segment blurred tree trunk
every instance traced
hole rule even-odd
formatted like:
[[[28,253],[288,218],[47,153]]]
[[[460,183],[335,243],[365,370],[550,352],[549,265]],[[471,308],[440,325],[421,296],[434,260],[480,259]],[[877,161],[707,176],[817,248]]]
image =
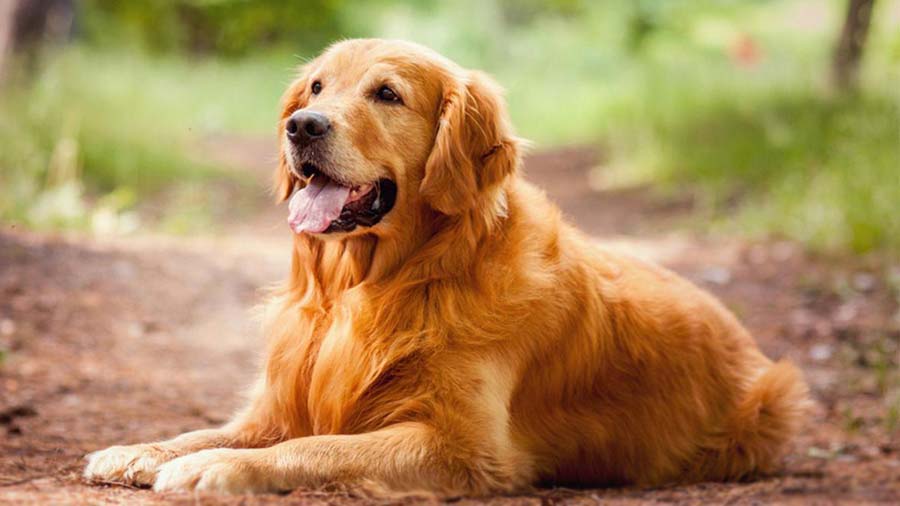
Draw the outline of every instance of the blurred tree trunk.
[[[5,78],[13,59],[22,58],[28,67],[33,67],[43,45],[47,43],[63,43],[71,37],[74,14],[74,0],[0,0],[0,79]]]
[[[834,53],[832,70],[834,82],[837,88],[842,91],[852,90],[856,86],[859,68],[862,58],[865,44],[869,29],[872,11],[875,0],[849,0],[847,12],[840,39]]]
[[[10,54],[12,51],[12,41],[14,29],[14,15],[18,3],[17,0],[7,0],[0,2],[0,82],[5,76],[5,71]]]

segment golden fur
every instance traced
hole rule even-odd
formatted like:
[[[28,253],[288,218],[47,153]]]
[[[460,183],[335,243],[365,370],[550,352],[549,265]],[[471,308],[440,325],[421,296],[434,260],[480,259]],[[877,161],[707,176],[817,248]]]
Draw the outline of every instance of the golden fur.
[[[290,113],[308,106],[328,115],[335,126],[334,155],[349,182],[390,176],[399,187],[395,208],[375,227],[337,235],[295,235],[290,277],[268,306],[265,330],[269,343],[266,364],[250,405],[224,428],[190,433],[166,442],[112,448],[92,455],[85,475],[94,480],[154,484],[156,490],[201,489],[235,492],[266,492],[339,483],[387,490],[476,495],[518,491],[537,484],[592,486],[618,484],[656,485],[683,481],[737,479],[772,470],[799,425],[808,392],[796,368],[785,362],[774,364],[762,355],[749,334],[715,298],[663,268],[599,248],[564,221],[542,192],[518,177],[522,142],[513,135],[498,87],[483,74],[465,70],[419,45],[394,41],[355,40],[338,43],[306,66],[284,95],[280,136]],[[277,195],[284,201],[302,183],[292,174],[292,161],[283,148],[276,176]],[[372,104],[366,90],[388,81],[405,99],[402,108]],[[309,89],[313,77],[323,83],[322,93],[312,98]]]

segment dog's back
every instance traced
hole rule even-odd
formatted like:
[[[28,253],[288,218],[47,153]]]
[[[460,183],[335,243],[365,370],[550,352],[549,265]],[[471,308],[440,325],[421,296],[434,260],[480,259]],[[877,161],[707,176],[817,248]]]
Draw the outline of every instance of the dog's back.
[[[601,249],[571,227],[551,218],[558,213],[542,194],[524,183],[511,200],[511,214],[522,214],[515,222],[524,236],[558,238],[543,244],[531,239],[525,249],[544,248],[526,253],[535,271],[555,273],[539,317],[544,326],[553,321],[555,329],[542,328],[539,335],[528,331],[540,324],[525,324],[518,334],[528,345],[507,345],[512,350],[528,349],[511,404],[513,439],[528,447],[543,481],[577,485],[626,483],[659,484],[675,480],[734,479],[773,469],[801,422],[808,392],[796,368],[787,362],[774,364],[760,353],[753,339],[728,310],[709,294],[664,268],[625,255]]]

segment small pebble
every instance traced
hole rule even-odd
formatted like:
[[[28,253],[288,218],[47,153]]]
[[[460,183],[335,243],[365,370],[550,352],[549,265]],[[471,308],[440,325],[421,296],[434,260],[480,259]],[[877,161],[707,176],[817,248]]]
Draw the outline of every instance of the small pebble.
[[[815,361],[820,362],[828,360],[833,354],[833,348],[830,344],[823,343],[814,345],[810,350],[809,353],[810,358]]]
[[[714,267],[710,267],[701,271],[700,278],[704,281],[718,285],[726,285],[732,280],[731,272],[726,268],[718,266]]]
[[[877,281],[876,277],[868,273],[863,272],[854,274],[852,278],[852,284],[855,289],[860,292],[871,292],[876,286]]]
[[[3,318],[5,319],[0,320],[0,335],[5,336],[10,336],[15,332],[16,328],[15,322],[12,320],[7,318]]]

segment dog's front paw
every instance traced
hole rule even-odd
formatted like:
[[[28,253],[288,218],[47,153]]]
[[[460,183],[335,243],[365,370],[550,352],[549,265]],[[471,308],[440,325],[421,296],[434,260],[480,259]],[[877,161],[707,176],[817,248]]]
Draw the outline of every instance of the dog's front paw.
[[[174,452],[166,451],[158,445],[148,444],[140,444],[127,446],[115,446],[89,454],[86,458],[88,462],[83,475],[86,480],[98,483],[111,483],[141,486],[149,486],[153,484],[156,477],[157,469],[160,465],[176,456]]]
[[[271,482],[271,472],[266,473],[259,455],[260,450],[211,449],[202,451],[175,459],[161,466],[153,487],[155,491],[186,491],[193,490],[235,494],[245,494],[275,492],[280,492]]]

